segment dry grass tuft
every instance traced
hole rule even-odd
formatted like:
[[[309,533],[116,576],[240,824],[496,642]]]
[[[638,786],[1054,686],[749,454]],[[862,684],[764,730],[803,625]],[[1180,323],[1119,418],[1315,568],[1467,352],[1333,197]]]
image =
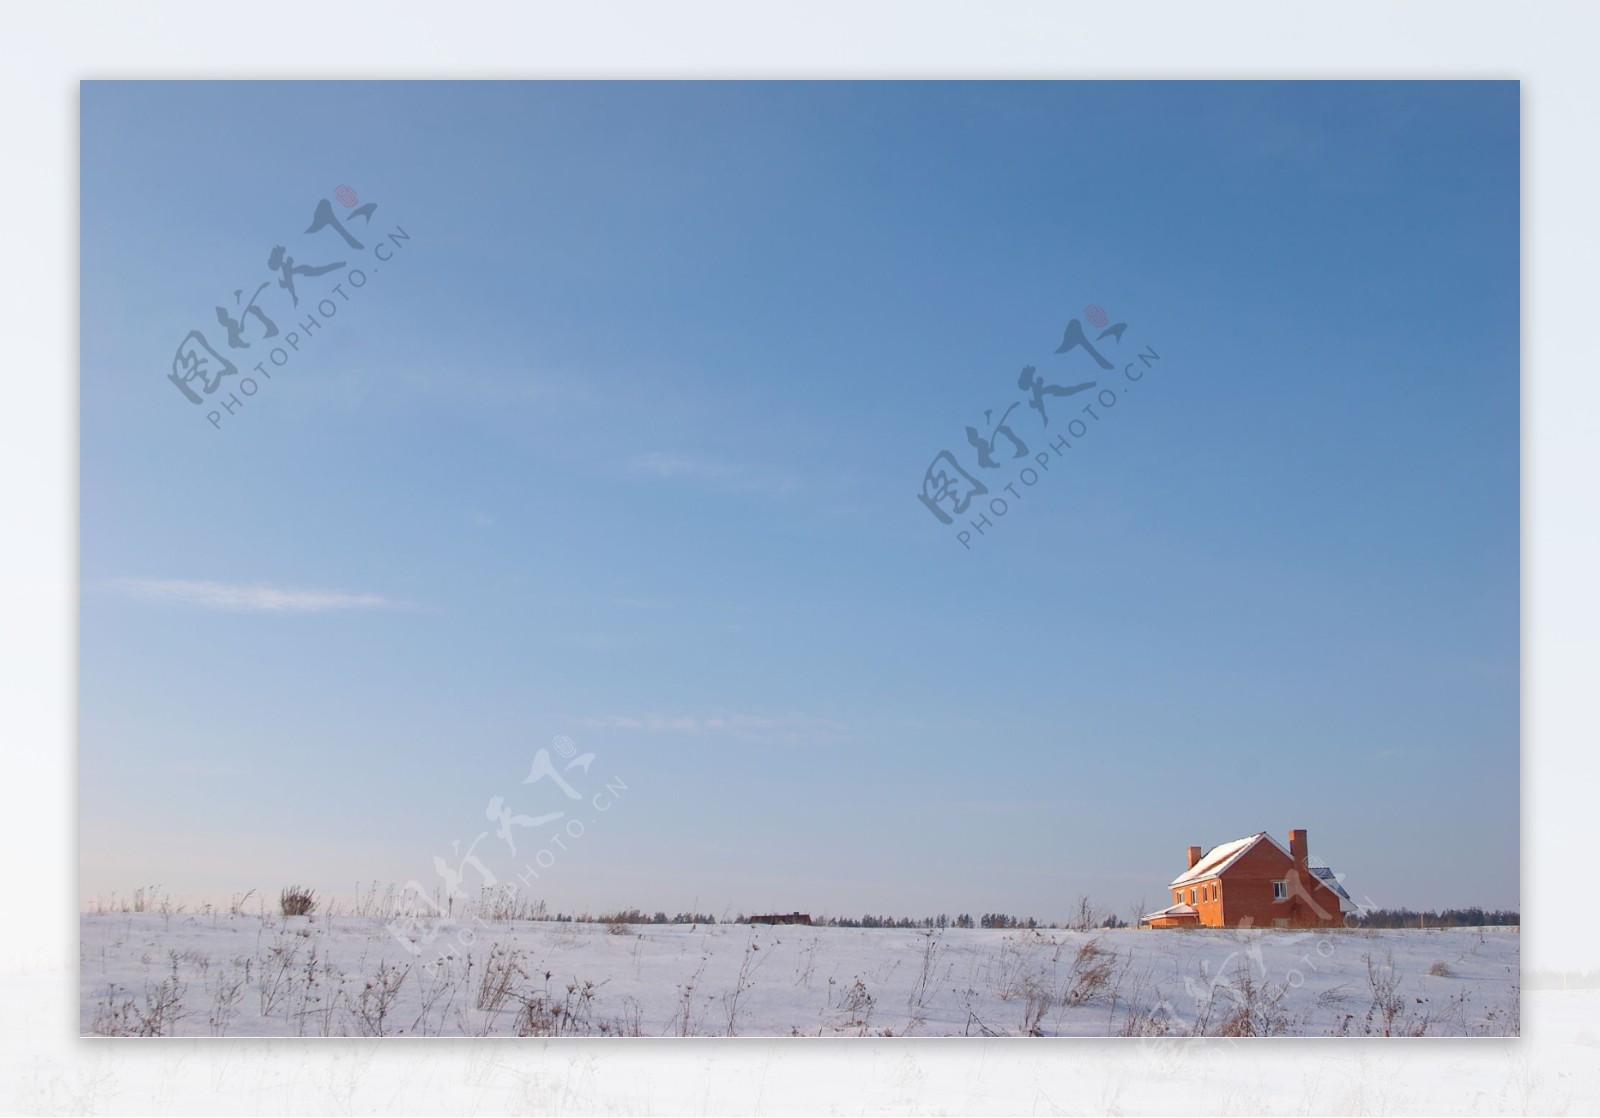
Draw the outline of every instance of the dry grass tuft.
[[[297,885],[293,885],[283,889],[280,894],[280,909],[283,916],[294,916],[309,915],[315,908],[318,903],[312,890],[306,889]]]

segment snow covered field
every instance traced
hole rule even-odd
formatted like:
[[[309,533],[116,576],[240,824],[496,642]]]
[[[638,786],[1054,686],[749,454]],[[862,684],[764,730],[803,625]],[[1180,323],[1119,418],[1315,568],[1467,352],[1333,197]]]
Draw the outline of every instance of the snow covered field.
[[[1341,1035],[1514,1036],[1520,1033],[1519,933],[1505,928],[1356,931],[869,929],[783,926],[437,921],[409,929],[414,955],[382,918],[140,913],[84,914],[80,921],[80,1022],[83,1035],[256,1036],[1006,1036]]]

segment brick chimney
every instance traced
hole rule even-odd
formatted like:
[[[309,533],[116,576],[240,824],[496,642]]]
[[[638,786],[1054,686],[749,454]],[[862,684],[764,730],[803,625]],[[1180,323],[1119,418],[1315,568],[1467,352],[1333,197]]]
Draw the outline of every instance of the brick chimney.
[[[1289,849],[1293,862],[1298,866],[1303,866],[1307,863],[1308,851],[1307,831],[1303,829],[1292,829],[1289,833]]]
[[[1187,849],[1187,858],[1188,862],[1187,867],[1192,869],[1201,859],[1202,847],[1190,845]]]

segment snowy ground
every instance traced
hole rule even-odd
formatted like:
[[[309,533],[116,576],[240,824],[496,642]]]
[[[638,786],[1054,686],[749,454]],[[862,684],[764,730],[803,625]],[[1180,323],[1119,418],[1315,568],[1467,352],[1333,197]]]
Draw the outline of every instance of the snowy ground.
[[[1345,931],[942,930],[643,924],[627,927],[534,921],[430,923],[398,935],[380,918],[143,913],[83,914],[80,926],[80,1031],[85,1035],[258,1036],[1014,1036],[1338,1035],[1516,1036],[1520,1031],[1519,934],[1513,929]]]

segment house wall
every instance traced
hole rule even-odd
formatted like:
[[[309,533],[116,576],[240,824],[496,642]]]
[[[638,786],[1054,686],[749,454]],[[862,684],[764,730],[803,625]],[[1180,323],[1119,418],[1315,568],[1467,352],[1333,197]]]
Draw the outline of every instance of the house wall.
[[[1271,843],[1263,841],[1228,868],[1221,878],[1220,901],[1211,912],[1201,907],[1201,922],[1211,926],[1240,926],[1273,927],[1283,920],[1291,927],[1328,926],[1340,923],[1341,915],[1338,896],[1303,866],[1295,867],[1289,857]],[[1273,881],[1289,879],[1288,896],[1282,900],[1274,900]]]
[[[1206,926],[1221,926],[1223,922],[1219,880],[1213,876],[1171,891],[1176,899],[1174,903],[1192,904],[1199,912],[1198,921]],[[1211,896],[1214,886],[1218,887],[1218,899],[1212,901]],[[1195,900],[1189,900],[1193,889]]]

